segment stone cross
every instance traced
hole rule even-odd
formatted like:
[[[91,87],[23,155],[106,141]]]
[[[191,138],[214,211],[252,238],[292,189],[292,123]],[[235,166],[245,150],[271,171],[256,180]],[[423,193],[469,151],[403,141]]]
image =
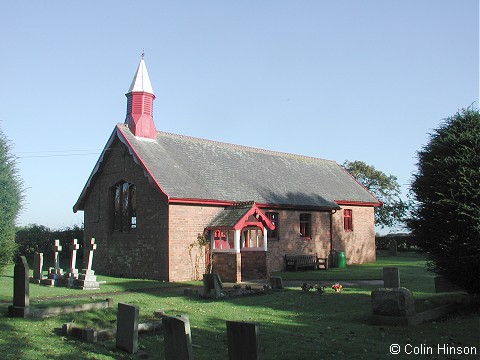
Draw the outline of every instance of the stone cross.
[[[191,338],[190,323],[187,315],[171,317],[163,317],[162,320],[164,339],[164,344],[165,360],[192,360],[193,358],[192,342]]]
[[[393,267],[384,267],[383,270],[384,288],[399,288],[400,286],[400,277],[399,268]]]
[[[78,250],[80,246],[77,239],[73,239],[70,248],[72,252],[71,255],[70,267],[69,271],[70,273],[74,273],[76,268],[76,262],[77,250]]]
[[[88,244],[87,244],[89,252],[88,257],[87,266],[86,270],[90,270],[92,269],[93,255],[95,249],[96,251],[97,245],[96,243],[95,245],[95,238],[91,238]]]
[[[13,306],[9,306],[8,311],[9,316],[16,317],[24,317],[27,315],[29,307],[29,269],[27,261],[23,255],[17,258],[14,269],[14,283]]]
[[[62,247],[59,240],[54,240],[53,251],[54,249],[54,262],[55,274],[60,275],[61,273],[60,265],[59,252],[62,251]]]
[[[138,349],[138,330],[139,308],[125,303],[118,303],[117,324],[116,343],[116,347],[125,351],[132,354],[136,353]]]
[[[227,329],[228,360],[258,360],[260,355],[259,336],[259,324],[248,322],[226,321]]]
[[[42,280],[43,260],[43,253],[41,253],[35,252],[34,257],[34,263],[33,274],[33,278],[37,280]]]

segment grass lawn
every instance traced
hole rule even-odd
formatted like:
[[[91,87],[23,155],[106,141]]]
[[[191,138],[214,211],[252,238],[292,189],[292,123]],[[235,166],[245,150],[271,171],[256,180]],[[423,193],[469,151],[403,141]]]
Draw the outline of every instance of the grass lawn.
[[[434,355],[427,358],[447,358],[437,355],[437,345],[449,344],[457,347],[474,346],[480,355],[480,330],[479,313],[470,311],[452,315],[444,319],[412,327],[368,326],[366,320],[371,311],[370,298],[371,286],[346,287],[339,295],[329,291],[323,295],[302,292],[299,287],[288,288],[284,291],[258,296],[216,301],[184,297],[182,290],[165,283],[137,280],[107,278],[113,291],[114,287],[122,291],[137,288],[137,292],[108,294],[116,302],[125,302],[140,307],[140,322],[151,319],[153,311],[160,309],[171,315],[187,314],[190,319],[195,359],[227,359],[226,320],[254,321],[260,323],[260,343],[262,359],[375,359],[390,357],[389,348],[391,344],[400,344],[403,353],[392,358],[407,359],[413,356],[404,354],[405,345],[432,347]],[[128,355],[115,350],[115,340],[89,344],[53,334],[55,328],[60,328],[63,322],[74,322],[79,325],[103,328],[115,327],[116,303],[115,308],[84,313],[69,314],[43,319],[16,319],[0,316],[0,347],[3,359],[139,359],[139,355]],[[293,273],[282,273],[285,279],[290,276],[298,280],[307,280],[313,283],[320,279],[340,281],[359,279],[382,279],[382,266],[399,266],[402,284],[412,289],[416,298],[441,303],[448,299],[466,297],[460,293],[447,295],[433,293],[432,276],[425,271],[425,261],[419,257],[400,257],[393,258],[380,258],[376,263],[339,269]],[[37,285],[30,285],[31,306],[87,301],[95,293],[89,292],[84,299],[41,299],[46,295],[63,295],[78,291],[56,288],[43,288]],[[151,359],[163,359],[163,335],[139,336],[140,350]],[[11,285],[13,272],[10,270],[0,278],[0,299],[11,299]],[[0,313],[6,313],[8,303],[0,303]],[[153,286],[162,288],[155,292],[141,291]],[[102,285],[102,293],[107,290],[107,284]],[[452,359],[466,357],[449,355]]]

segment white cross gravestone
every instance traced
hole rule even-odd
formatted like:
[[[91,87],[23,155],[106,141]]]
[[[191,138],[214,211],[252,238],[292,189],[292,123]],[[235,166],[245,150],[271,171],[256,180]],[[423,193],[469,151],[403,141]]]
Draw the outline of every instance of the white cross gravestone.
[[[54,240],[53,251],[54,249],[54,274],[57,276],[61,276],[63,273],[63,269],[60,268],[60,258],[59,254],[62,250],[62,247],[59,240]]]
[[[92,270],[93,254],[97,247],[97,245],[95,242],[95,238],[91,238],[86,245],[88,250],[87,265],[85,269],[82,269],[82,273],[78,275],[78,279],[74,280],[74,287],[79,288],[84,290],[88,290],[99,289],[99,282],[97,282],[94,270]]]
[[[88,248],[89,250],[87,264],[86,270],[92,270],[93,254],[97,247],[97,244],[95,244],[95,238],[91,238],[90,242],[89,240]]]
[[[74,283],[74,280],[78,278],[79,274],[79,272],[77,268],[76,267],[76,263],[77,251],[79,250],[80,246],[77,239],[73,239],[71,245],[70,244],[71,255],[70,266],[68,270],[67,271],[66,276],[68,280],[68,287],[72,287]]]

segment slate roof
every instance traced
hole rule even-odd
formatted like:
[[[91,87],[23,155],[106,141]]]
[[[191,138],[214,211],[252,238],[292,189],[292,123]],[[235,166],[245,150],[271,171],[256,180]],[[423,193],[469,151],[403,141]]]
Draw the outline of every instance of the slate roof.
[[[341,167],[336,162],[322,159],[253,148],[162,132],[157,132],[156,140],[137,137],[133,135],[125,124],[118,124],[109,141],[117,137],[129,147],[136,161],[143,166],[145,171],[168,197],[171,202],[180,199],[195,199],[220,202],[234,202],[253,201],[258,204],[265,204],[279,206],[310,207],[330,209],[339,209],[337,202],[360,203],[371,205],[379,205],[378,200],[372,195]],[[83,202],[88,194],[91,183],[103,160],[102,154],[77,203],[74,207],[75,211],[83,208]]]

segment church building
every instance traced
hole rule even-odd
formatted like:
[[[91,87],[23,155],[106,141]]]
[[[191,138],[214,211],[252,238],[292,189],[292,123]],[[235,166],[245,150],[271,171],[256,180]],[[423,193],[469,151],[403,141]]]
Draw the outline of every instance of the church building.
[[[99,274],[170,281],[182,281],[201,278],[202,274],[209,271],[219,273],[224,281],[239,282],[243,279],[264,278],[273,272],[285,269],[284,255],[312,254],[327,258],[332,251],[344,251],[349,265],[375,261],[374,208],[382,204],[336,162],[307,156],[278,152],[157,131],[153,118],[153,103],[155,98],[143,56],[127,94],[126,121],[115,126],[73,209],[84,212],[85,240],[94,237],[98,245],[92,265]]]

